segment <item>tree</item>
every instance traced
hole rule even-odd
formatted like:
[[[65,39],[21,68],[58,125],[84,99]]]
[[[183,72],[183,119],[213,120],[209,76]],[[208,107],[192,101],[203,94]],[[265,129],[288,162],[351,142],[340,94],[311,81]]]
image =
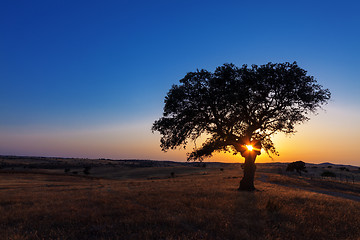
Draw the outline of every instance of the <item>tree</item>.
[[[306,169],[305,162],[301,161],[298,161],[290,163],[287,165],[286,171],[290,171],[293,172],[295,170],[301,177],[301,171],[307,172],[306,171]]]
[[[195,147],[192,152],[188,153],[188,160],[198,160],[202,161],[204,157],[210,157],[214,152],[223,151],[231,151],[235,154],[239,153],[245,158],[244,169],[244,175],[240,183],[240,190],[254,190],[255,160],[260,153],[262,148],[269,156],[278,154],[271,139],[272,135],[278,132],[290,134],[295,132],[294,126],[309,120],[308,113],[313,113],[330,99],[330,92],[317,83],[313,76],[308,76],[306,71],[295,63],[269,63],[261,66],[253,65],[249,68],[246,64],[239,68],[232,64],[225,64],[217,68],[214,73],[204,70],[199,70],[187,73],[185,77],[181,79],[179,85],[173,85],[166,96],[163,116],[153,123],[152,131],[158,131],[161,135],[160,146],[163,151],[180,147],[186,148],[189,141],[195,141],[203,135],[207,138],[201,147]]]

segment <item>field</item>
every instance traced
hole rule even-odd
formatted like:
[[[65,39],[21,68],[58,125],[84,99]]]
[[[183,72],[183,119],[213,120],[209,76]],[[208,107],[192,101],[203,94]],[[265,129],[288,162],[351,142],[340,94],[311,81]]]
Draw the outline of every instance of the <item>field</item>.
[[[308,176],[286,175],[280,165],[272,164],[258,164],[255,184],[258,190],[254,192],[238,192],[237,188],[243,172],[238,164],[207,164],[206,167],[199,165],[162,162],[151,165],[152,161],[130,161],[119,162],[107,160],[39,159],[15,159],[3,158],[0,173],[0,239],[7,239],[329,239],[360,239],[360,185],[358,181],[358,168],[350,169],[349,173],[355,175],[355,182],[315,178],[315,169],[321,170],[322,166],[312,169]],[[84,171],[87,166],[88,172]]]

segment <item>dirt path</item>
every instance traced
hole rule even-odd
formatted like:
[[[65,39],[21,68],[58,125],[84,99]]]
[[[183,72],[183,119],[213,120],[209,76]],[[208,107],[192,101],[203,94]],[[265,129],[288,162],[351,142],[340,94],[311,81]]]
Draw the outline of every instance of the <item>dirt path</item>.
[[[259,181],[267,183],[279,185],[279,186],[290,187],[299,189],[307,191],[316,193],[323,194],[336,197],[347,199],[360,202],[360,196],[357,196],[349,194],[338,192],[331,191],[327,190],[313,189],[293,185],[289,185],[273,182],[268,181],[268,176],[262,173],[258,179]]]

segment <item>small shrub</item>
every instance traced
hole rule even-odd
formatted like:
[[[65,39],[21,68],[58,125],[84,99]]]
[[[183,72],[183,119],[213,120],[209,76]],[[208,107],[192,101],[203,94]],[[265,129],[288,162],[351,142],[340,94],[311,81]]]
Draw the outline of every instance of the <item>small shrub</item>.
[[[345,167],[340,167],[338,168],[342,171],[346,171],[349,172],[349,169]]]
[[[333,172],[329,171],[325,171],[320,175],[323,177],[331,177],[336,178],[336,174]]]
[[[86,166],[83,171],[83,173],[87,175],[91,173],[89,172],[91,168],[90,166]]]
[[[70,168],[65,168],[64,171],[66,173],[70,172]]]

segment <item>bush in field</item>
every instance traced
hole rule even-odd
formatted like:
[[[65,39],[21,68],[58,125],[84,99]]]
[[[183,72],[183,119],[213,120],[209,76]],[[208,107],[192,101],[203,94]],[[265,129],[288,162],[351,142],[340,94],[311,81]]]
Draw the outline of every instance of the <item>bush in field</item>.
[[[90,166],[85,166],[87,167],[84,167],[83,173],[87,175],[91,173],[89,172],[91,168]]]
[[[66,173],[70,172],[70,168],[65,168],[64,171]]]
[[[293,172],[295,170],[301,177],[301,171],[307,172],[306,171],[306,169],[305,162],[301,161],[297,161],[295,162],[289,163],[286,169],[286,171],[290,171]]]
[[[348,171],[349,173],[349,169],[345,167],[340,167],[338,168],[342,171]]]
[[[333,172],[329,171],[325,171],[320,175],[323,177],[331,177],[336,178],[336,174]]]

